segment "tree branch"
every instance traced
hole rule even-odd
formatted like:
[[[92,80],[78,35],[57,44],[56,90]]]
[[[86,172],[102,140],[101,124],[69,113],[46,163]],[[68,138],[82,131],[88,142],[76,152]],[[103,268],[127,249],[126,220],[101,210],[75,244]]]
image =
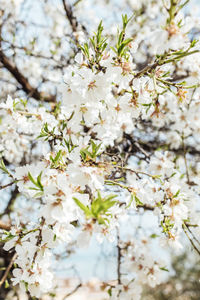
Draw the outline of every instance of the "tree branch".
[[[117,278],[118,284],[121,284],[121,255],[122,257],[121,253],[120,240],[119,229],[117,229]]]
[[[199,255],[200,255],[200,251],[195,244],[193,240],[189,235],[187,231],[188,228],[187,227],[185,223],[183,223],[182,227],[184,232],[185,232],[186,235],[191,244],[194,249],[198,254]]]
[[[3,276],[1,280],[0,281],[0,288],[2,286],[6,279],[8,275],[10,270],[11,270],[13,264],[17,256],[17,253],[15,253],[12,258]]]
[[[0,190],[4,189],[14,184],[15,182],[16,184],[16,180],[13,181],[7,184],[2,186],[0,184]]]
[[[9,231],[11,227],[9,224],[3,223],[1,220],[0,222],[0,229],[4,230]]]
[[[73,13],[72,6],[71,6],[68,4],[67,4],[65,0],[62,0],[63,5],[65,12],[70,24],[73,31],[74,32],[76,32],[77,31],[78,23],[76,18]]]
[[[79,24],[76,17],[73,12],[73,7],[71,5],[67,4],[65,0],[62,0],[62,1],[66,16],[71,26],[73,33],[74,38],[77,46],[79,46],[78,35],[77,36],[78,26]],[[87,34],[87,31],[84,25],[81,25],[82,30]]]
[[[10,214],[12,212],[13,206],[18,195],[19,193],[17,185],[14,190],[11,193],[11,195],[6,207],[4,210],[4,212],[0,214],[0,217],[4,216],[2,215]]]
[[[54,95],[47,94],[43,92],[38,91],[38,89],[33,87],[29,82],[27,78],[23,75],[15,64],[9,60],[9,58],[4,54],[2,50],[0,50],[0,61],[3,65],[14,77],[17,81],[22,87],[23,90],[30,96],[36,99],[36,100],[48,102],[55,102],[56,100],[56,96]]]
[[[82,285],[80,282],[74,289],[63,297],[63,300],[64,300],[68,297],[69,297],[75,293]]]

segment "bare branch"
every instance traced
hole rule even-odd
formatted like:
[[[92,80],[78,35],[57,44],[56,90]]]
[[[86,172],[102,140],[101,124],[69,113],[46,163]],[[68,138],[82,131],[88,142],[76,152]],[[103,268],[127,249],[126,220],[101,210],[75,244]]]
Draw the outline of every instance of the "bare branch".
[[[121,284],[121,255],[122,257],[121,253],[120,240],[119,232],[119,229],[117,229],[117,276],[118,284]]]
[[[68,4],[67,4],[65,0],[62,0],[63,6],[67,17],[74,33],[75,32],[77,31],[78,23],[76,18],[73,13],[72,6],[71,6]]]
[[[1,220],[0,222],[0,229],[4,230],[9,231],[11,227],[9,224],[3,223]]]
[[[2,186],[0,184],[0,190],[4,189],[14,184],[15,182],[16,184],[16,180],[14,181],[13,181],[7,184]]]
[[[0,50],[0,61],[3,65],[14,77],[17,81],[21,85],[23,90],[31,97],[35,98],[37,100],[48,102],[55,102],[56,100],[56,96],[54,95],[45,94],[44,92],[41,92],[37,90],[39,89],[32,87],[27,78],[23,75],[15,64],[9,60],[9,58],[4,54],[2,50]]]
[[[74,4],[73,5],[74,7],[79,4],[82,0],[76,0]]]
[[[12,211],[14,203],[19,193],[17,185],[14,190],[11,193],[11,195],[6,207],[4,210],[4,212],[0,214],[0,217],[4,216],[2,215],[10,214]]]
[[[191,244],[194,249],[198,254],[199,255],[200,255],[200,251],[195,244],[193,240],[189,235],[187,231],[188,228],[187,227],[185,223],[183,223],[182,227],[184,232],[185,232],[186,235]]]
[[[73,6],[72,6],[68,4],[67,4],[65,0],[62,0],[62,1],[66,16],[71,26],[76,45],[78,46],[79,44],[77,32],[78,32],[78,26],[79,24],[77,19],[73,12]],[[82,30],[87,34],[87,31],[84,25],[81,25]]]
[[[69,297],[75,293],[82,285],[82,283],[79,283],[74,289],[63,297],[63,300],[64,300],[68,297]]]
[[[15,253],[12,258],[3,276],[1,280],[0,281],[0,288],[2,286],[6,279],[9,273],[9,271],[10,271],[17,256],[17,253]]]

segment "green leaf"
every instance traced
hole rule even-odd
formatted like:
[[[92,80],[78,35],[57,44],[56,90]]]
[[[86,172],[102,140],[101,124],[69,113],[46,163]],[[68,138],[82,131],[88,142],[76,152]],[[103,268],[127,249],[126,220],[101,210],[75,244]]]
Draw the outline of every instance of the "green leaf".
[[[21,105],[22,104],[25,108],[27,106],[28,100],[25,100],[20,98]]]
[[[9,284],[8,280],[6,278],[5,283],[5,289],[9,288],[10,285]]]
[[[43,190],[43,186],[41,182],[42,171],[41,171],[37,178],[37,182],[38,186],[41,190],[42,192]]]
[[[37,138],[47,137],[47,140],[49,135],[48,123],[45,123],[42,129],[41,130],[40,134]]]
[[[170,271],[165,267],[160,267],[160,271],[161,270],[168,272]]]
[[[143,206],[144,205],[135,194],[135,199],[136,207],[139,206]]]
[[[37,178],[37,181],[33,178],[30,172],[28,172],[28,176],[29,180],[38,188],[31,188],[31,187],[28,189],[33,189],[38,190],[38,189],[42,191],[43,191],[43,186],[41,182],[42,171],[41,171]]]
[[[178,196],[180,193],[180,189],[175,193],[177,194],[173,195],[173,198],[179,197]]]
[[[122,16],[123,30],[125,31],[126,28],[128,24],[132,18],[132,15],[128,20],[127,14],[123,15]]]
[[[91,209],[87,206],[83,205],[77,198],[73,198],[76,203],[84,212],[87,218],[92,218],[97,220],[99,224],[106,224],[106,222],[108,223],[109,221],[107,217],[107,216],[111,215],[108,212],[109,209],[116,204],[117,201],[113,201],[113,199],[117,197],[117,195],[110,195],[104,198],[102,198],[100,193],[101,192],[97,191],[97,197],[92,201],[91,205]]]
[[[110,297],[112,296],[112,288],[110,287],[107,292]]]
[[[134,199],[134,194],[131,194],[131,198],[127,206],[126,205],[127,210],[131,205]]]
[[[65,139],[64,138],[64,142],[67,148],[69,153],[71,153],[72,152],[74,148],[78,147],[78,145],[73,145],[70,135],[68,141]]]
[[[156,238],[160,236],[156,234],[152,234],[151,233],[150,238]]]
[[[42,191],[37,193],[34,195],[34,198],[39,198],[43,196],[43,192]],[[36,190],[37,190],[37,189],[36,188]]]
[[[90,209],[77,199],[78,198],[73,197],[73,199],[78,206],[79,206],[81,210],[83,210],[87,217],[92,217],[93,216],[90,210]]]
[[[76,220],[69,223],[75,227],[79,227],[79,225],[78,220]]]
[[[197,44],[198,40],[194,39],[191,43],[190,45],[191,49],[193,47]]]
[[[62,156],[62,150],[59,150],[54,159],[51,155],[50,158],[52,162],[51,168],[57,168],[60,162],[61,162]]]
[[[5,173],[12,177],[11,173],[9,172],[4,163],[3,159],[1,159],[0,164],[0,169]]]
[[[82,150],[84,149],[80,150],[80,154],[84,162],[86,159],[86,154],[84,150]]]
[[[102,205],[105,212],[110,208],[114,206],[117,202],[118,201],[113,201],[107,200],[105,201],[104,201]]]
[[[31,182],[35,185],[37,185],[37,183],[32,176],[30,172],[28,172],[28,177]]]
[[[127,39],[121,43],[119,47],[118,48],[118,56],[123,56],[126,46],[132,41],[132,38],[128,38],[130,39]]]
[[[117,197],[117,195],[111,195],[104,198],[102,198],[99,191],[98,192],[98,197],[92,202],[91,206],[91,210],[93,214],[98,220],[99,222],[102,218],[102,215],[106,215],[107,211],[113,206],[115,205],[117,201],[115,201],[111,200]]]
[[[98,152],[101,146],[101,142],[99,145],[95,144],[95,143],[92,139],[90,142],[90,145],[85,148],[84,148],[80,150],[80,154],[83,160],[83,161],[92,160],[94,161],[97,156],[101,154],[99,153]],[[92,148],[90,152],[89,150],[90,146]]]
[[[81,50],[89,62],[89,66],[91,67],[94,65],[97,70],[102,70],[101,65],[100,67],[100,62],[103,56],[103,53],[107,46],[106,40],[108,39],[102,36],[103,29],[102,22],[101,20],[100,22],[97,29],[97,33],[93,33],[95,34],[90,38],[90,43],[92,48],[93,48],[95,55],[91,55],[91,57],[89,51],[89,46],[86,42],[84,45],[80,46]]]

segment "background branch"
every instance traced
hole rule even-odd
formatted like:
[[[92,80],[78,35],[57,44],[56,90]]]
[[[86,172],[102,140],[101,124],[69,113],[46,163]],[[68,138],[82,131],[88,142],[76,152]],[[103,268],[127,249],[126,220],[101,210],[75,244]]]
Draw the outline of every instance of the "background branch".
[[[55,95],[50,95],[43,92],[41,92],[36,88],[32,86],[31,85],[26,77],[22,74],[18,68],[14,63],[10,61],[8,57],[4,54],[2,50],[0,50],[0,61],[3,65],[14,77],[17,81],[22,87],[22,88],[29,96],[34,98],[37,100],[39,100],[47,102],[54,102],[57,100],[56,99]]]

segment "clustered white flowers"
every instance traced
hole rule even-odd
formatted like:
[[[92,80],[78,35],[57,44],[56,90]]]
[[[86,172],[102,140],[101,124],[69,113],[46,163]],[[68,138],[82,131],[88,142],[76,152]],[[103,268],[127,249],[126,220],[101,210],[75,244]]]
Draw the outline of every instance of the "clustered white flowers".
[[[102,23],[100,23],[96,32],[90,41],[84,43],[75,58],[75,63],[66,69],[61,90],[63,101],[51,110],[48,106],[33,106],[23,99],[12,99],[9,95],[5,103],[0,103],[0,112],[2,119],[0,126],[1,151],[3,159],[13,165],[9,170],[1,161],[1,167],[18,187],[18,191],[27,198],[38,203],[38,208],[30,224],[23,224],[23,215],[19,216],[18,224],[13,224],[11,230],[3,232],[4,250],[14,249],[16,256],[12,279],[13,285],[19,284],[22,289],[29,291],[32,296],[39,297],[53,288],[53,274],[51,270],[51,259],[53,251],[58,245],[71,242],[76,231],[74,224],[78,222],[81,230],[76,242],[78,246],[85,246],[94,233],[100,243],[105,239],[112,243],[116,243],[115,233],[120,229],[120,220],[132,211],[139,213],[140,209],[152,211],[157,221],[157,231],[160,245],[182,249],[182,233],[191,225],[200,226],[197,207],[200,179],[200,169],[187,151],[187,147],[195,148],[199,152],[200,128],[200,89],[199,85],[200,71],[200,45],[198,41],[192,41],[188,31],[199,24],[189,18],[184,19],[183,13],[178,9],[176,14],[170,10],[170,3],[166,2],[166,7],[161,23],[150,16],[146,17],[153,31],[148,35],[146,21],[142,24],[144,30],[133,39],[131,35],[131,24],[136,31],[135,19],[123,15],[122,29],[118,30],[116,45],[108,47],[108,40],[104,39]],[[107,286],[111,299],[140,299],[143,285],[155,286],[162,281],[162,274],[165,270],[165,263],[160,257],[156,259],[151,256],[150,246],[152,238],[147,236],[141,239],[131,238],[119,244],[121,269],[115,286]],[[131,154],[126,160],[126,153],[123,149],[124,139],[134,137],[139,141],[141,136],[149,136],[162,140],[167,147],[155,148],[151,154],[140,145],[141,156],[131,159]],[[143,48],[139,54],[139,44],[147,33],[146,46],[154,58],[153,63],[140,70],[136,70],[137,60],[146,54]],[[141,9],[137,1],[130,1],[135,9]],[[153,9],[155,5],[148,1],[148,5]],[[182,149],[178,155],[172,150]],[[147,140],[146,145],[151,144],[151,140]],[[31,162],[23,165],[23,160]],[[154,10],[155,16],[160,11]]]

